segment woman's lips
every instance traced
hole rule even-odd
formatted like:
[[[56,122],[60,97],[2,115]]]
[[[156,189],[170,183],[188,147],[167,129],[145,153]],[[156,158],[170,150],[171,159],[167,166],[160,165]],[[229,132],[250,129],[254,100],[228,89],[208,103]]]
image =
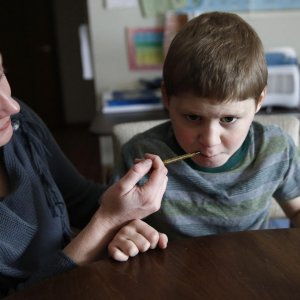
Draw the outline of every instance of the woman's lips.
[[[5,124],[4,122],[4,125],[0,127],[0,131],[3,131],[9,127],[11,123],[11,122],[10,118]]]

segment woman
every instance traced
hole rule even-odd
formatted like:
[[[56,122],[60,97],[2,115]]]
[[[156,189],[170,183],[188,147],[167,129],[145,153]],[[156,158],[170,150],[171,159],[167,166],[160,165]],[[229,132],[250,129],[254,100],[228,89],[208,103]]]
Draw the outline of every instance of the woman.
[[[41,119],[25,104],[12,98],[11,91],[0,60],[0,197],[0,284],[1,292],[4,296],[12,289],[19,289],[42,279],[67,270],[79,265],[83,265],[99,259],[109,242],[109,252],[115,259],[124,260],[138,253],[157,246],[165,248],[167,244],[167,238],[139,219],[143,218],[159,209],[162,196],[165,190],[167,181],[167,171],[159,157],[152,155],[147,155],[144,160],[138,163],[117,183],[105,191],[105,187],[94,184],[83,178],[65,157]],[[135,185],[151,168],[151,174],[147,183],[142,186]],[[71,226],[83,229],[72,240]]]

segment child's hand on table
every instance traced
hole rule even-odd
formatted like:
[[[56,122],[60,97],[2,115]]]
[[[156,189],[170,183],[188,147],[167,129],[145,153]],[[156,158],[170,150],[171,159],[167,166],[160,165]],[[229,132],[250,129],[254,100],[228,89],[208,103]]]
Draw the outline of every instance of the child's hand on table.
[[[167,247],[168,239],[166,235],[157,231],[149,225],[141,220],[136,219],[132,221],[118,232],[114,238],[110,243],[108,247],[108,251],[110,256],[114,259],[118,261],[127,261],[129,257],[136,256],[140,252],[146,252],[149,248],[153,249],[157,247],[163,249]]]

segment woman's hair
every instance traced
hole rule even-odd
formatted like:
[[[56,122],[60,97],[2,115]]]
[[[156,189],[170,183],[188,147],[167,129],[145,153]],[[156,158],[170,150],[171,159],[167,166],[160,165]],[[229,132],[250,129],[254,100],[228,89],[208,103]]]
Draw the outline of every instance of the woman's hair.
[[[163,70],[163,79],[166,91],[168,97],[185,93],[191,93],[196,96],[215,100],[219,101],[242,100],[253,98],[257,101],[263,90],[267,84],[267,78],[268,74],[264,51],[262,43],[259,37],[253,28],[241,18],[235,14],[218,12],[211,12],[202,14],[188,22],[172,41],[165,60]]]

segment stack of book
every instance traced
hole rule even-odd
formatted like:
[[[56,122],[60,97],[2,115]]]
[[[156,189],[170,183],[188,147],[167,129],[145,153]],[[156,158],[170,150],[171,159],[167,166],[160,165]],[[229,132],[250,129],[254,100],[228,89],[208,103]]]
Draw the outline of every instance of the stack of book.
[[[129,112],[142,111],[159,110],[163,109],[163,105],[160,90],[144,89],[132,89],[128,90],[124,90],[108,91],[102,94],[102,113],[114,113]]]

